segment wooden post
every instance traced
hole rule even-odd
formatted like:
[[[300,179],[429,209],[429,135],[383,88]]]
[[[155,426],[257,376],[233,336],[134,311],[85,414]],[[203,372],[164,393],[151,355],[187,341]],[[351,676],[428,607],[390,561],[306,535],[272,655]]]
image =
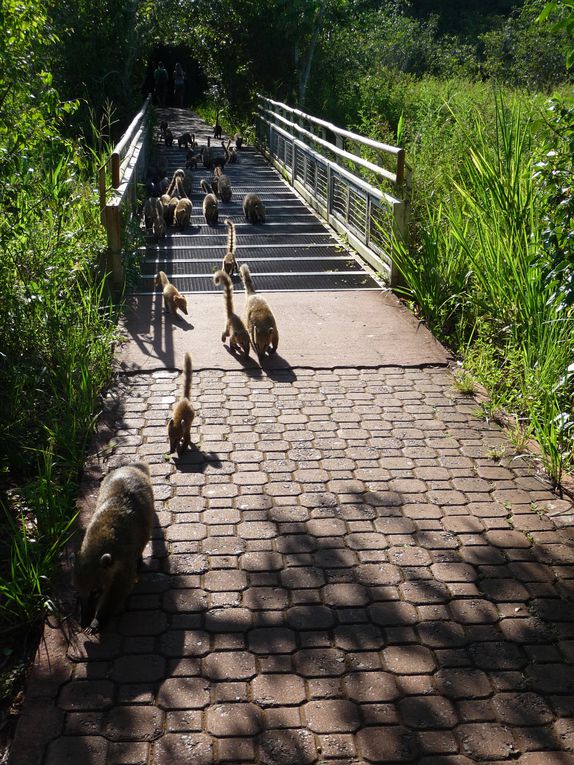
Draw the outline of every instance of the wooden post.
[[[111,156],[111,165],[112,185],[114,189],[119,188],[120,184],[120,154],[116,151],[114,151]]]

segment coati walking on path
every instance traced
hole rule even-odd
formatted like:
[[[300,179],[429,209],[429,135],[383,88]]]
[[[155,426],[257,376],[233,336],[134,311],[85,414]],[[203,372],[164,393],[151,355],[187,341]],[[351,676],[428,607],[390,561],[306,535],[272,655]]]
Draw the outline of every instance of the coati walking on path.
[[[231,279],[225,271],[221,270],[214,273],[213,280],[216,285],[223,284],[226,315],[226,325],[221,337],[223,343],[228,336],[231,350],[242,350],[247,358],[249,355],[250,341],[248,333],[242,320],[233,310],[233,291]]]
[[[95,511],[89,523],[79,552],[76,556],[73,579],[80,598],[80,622],[86,633],[92,634],[104,627],[113,613],[122,608],[137,579],[137,567],[145,547],[151,536],[154,514],[154,501],[149,469],[146,463],[136,463],[119,468],[108,474],[101,483]]]
[[[201,188],[205,195],[202,205],[206,223],[209,225],[217,225],[219,212],[217,198],[210,190],[211,187],[207,181],[203,180],[201,182]]]
[[[228,232],[226,253],[223,259],[222,266],[223,271],[231,277],[236,273],[238,273],[238,267],[235,255],[236,239],[236,233],[235,224],[229,219],[225,219],[225,223],[228,227]]]
[[[189,447],[190,441],[190,430],[195,414],[194,410],[189,399],[191,390],[192,368],[192,362],[190,353],[186,353],[184,359],[184,383],[183,396],[176,404],[173,409],[172,416],[168,424],[168,433],[170,448],[170,454],[177,450],[179,457]]]
[[[252,224],[265,223],[266,214],[265,207],[260,197],[257,194],[249,193],[244,196],[243,203],[243,210],[246,221]]]
[[[245,288],[246,300],[244,311],[244,322],[250,337],[252,346],[260,359],[268,352],[270,354],[274,353],[278,346],[279,337],[275,318],[268,304],[265,299],[255,294],[255,291],[248,266],[244,263],[240,268],[240,275]]]
[[[221,168],[216,167],[214,171],[214,182],[216,179],[216,182],[214,190],[217,195],[223,202],[227,203],[231,201],[232,191],[231,183],[227,175],[223,174]]]
[[[166,311],[177,317],[177,310],[180,309],[183,313],[187,315],[187,300],[171,282],[163,271],[159,271],[155,276],[155,286],[163,286],[163,298]]]

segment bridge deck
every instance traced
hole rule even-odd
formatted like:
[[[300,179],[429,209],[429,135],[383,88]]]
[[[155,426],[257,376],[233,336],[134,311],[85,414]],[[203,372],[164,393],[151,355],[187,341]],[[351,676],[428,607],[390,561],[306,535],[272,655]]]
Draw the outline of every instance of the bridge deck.
[[[203,194],[200,189],[201,178],[210,180],[212,173],[200,165],[194,173],[192,194],[193,212],[190,226],[182,233],[170,227],[166,240],[156,243],[152,236],[142,249],[144,277],[137,289],[138,294],[153,294],[152,276],[160,267],[182,292],[218,292],[212,281],[213,271],[220,267],[226,244],[227,232],[223,219],[230,218],[236,225],[238,263],[247,263],[256,279],[256,287],[266,291],[309,291],[360,289],[380,290],[381,285],[353,253],[345,249],[343,245],[253,148],[246,146],[239,153],[238,162],[225,166],[225,172],[231,182],[233,193],[230,203],[219,202],[220,213],[218,226],[207,226],[202,211]],[[205,145],[209,133],[207,125],[187,112],[172,110],[169,118],[176,137],[187,131],[195,134],[198,144]],[[242,210],[243,196],[251,192],[259,193],[266,207],[267,219],[264,225],[255,226],[246,222]],[[170,177],[178,167],[184,167],[186,150],[175,145],[169,148],[158,142],[158,151]],[[215,153],[223,156],[222,142],[211,139]]]

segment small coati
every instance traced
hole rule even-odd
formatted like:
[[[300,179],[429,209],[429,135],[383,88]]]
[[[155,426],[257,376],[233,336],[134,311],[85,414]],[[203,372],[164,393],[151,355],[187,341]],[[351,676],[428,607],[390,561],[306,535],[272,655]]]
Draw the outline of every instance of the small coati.
[[[158,238],[166,235],[166,226],[164,216],[163,204],[159,198],[155,197],[150,197],[146,202],[144,209],[144,215],[146,230],[152,229],[154,235]]]
[[[230,202],[232,195],[232,189],[230,181],[227,175],[223,174],[222,170],[217,166],[214,171],[214,177],[217,181],[217,193],[221,200],[226,203]]]
[[[278,346],[279,337],[275,318],[266,300],[256,295],[248,266],[243,263],[240,269],[240,275],[245,288],[246,300],[244,311],[244,323],[248,331],[252,346],[260,360],[267,352],[270,354],[275,352]]]
[[[254,193],[249,193],[244,196],[243,203],[243,210],[246,221],[252,224],[263,223],[265,222],[265,207],[260,197]]]
[[[222,142],[222,146],[224,150],[225,158],[226,163],[237,163],[237,154],[235,148],[231,147],[231,139],[229,139],[227,143]]]
[[[171,196],[177,195],[178,189],[178,182],[179,180],[182,184],[185,177],[185,169],[179,168],[174,171],[172,178],[168,187],[165,193]]]
[[[99,631],[116,611],[122,608],[137,579],[137,566],[142,556],[143,551],[151,536],[154,517],[154,501],[149,469],[146,463],[134,463],[117,469],[107,475],[101,483],[95,511],[87,527],[80,550],[76,557],[73,578],[80,600],[80,623],[86,633],[91,634]]]
[[[214,126],[213,133],[213,137],[216,139],[221,139],[222,135],[222,128],[219,122],[219,110],[216,114],[216,122]]]
[[[163,271],[159,271],[155,276],[155,285],[163,287],[163,297],[165,310],[176,317],[178,309],[187,315],[187,300],[171,282]]]
[[[228,226],[228,233],[226,251],[222,264],[222,270],[231,277],[236,273],[238,273],[238,267],[235,255],[236,241],[236,233],[235,224],[229,219],[225,219],[224,223]]]
[[[178,147],[187,149],[189,145],[192,145],[193,141],[191,134],[187,132],[182,134],[182,135],[178,137]]]
[[[240,133],[236,133],[234,137],[235,142],[235,146],[238,151],[240,150],[243,144],[243,140],[244,140],[241,134]]]
[[[208,135],[207,140],[207,145],[203,147],[201,154],[202,161],[203,165],[206,169],[212,169],[212,158],[213,152],[210,143],[210,138]]]
[[[222,270],[216,271],[213,278],[216,285],[223,283],[224,295],[226,314],[226,325],[221,337],[222,342],[225,342],[226,338],[229,337],[230,348],[234,351],[238,350],[242,350],[247,358],[249,356],[250,342],[249,335],[242,320],[233,310],[233,290],[231,280],[228,274]]]
[[[190,430],[195,414],[194,410],[189,400],[191,389],[192,367],[191,355],[186,353],[184,359],[184,383],[183,396],[175,405],[172,412],[172,416],[168,424],[168,435],[170,447],[170,454],[177,450],[179,456],[189,447],[190,441]]]
[[[217,225],[218,221],[218,203],[215,194],[211,193],[209,183],[203,179],[201,182],[201,188],[205,194],[202,205],[205,218],[208,225]]]
[[[168,126],[165,130],[164,134],[164,138],[166,147],[172,147],[174,138],[171,130]]]
[[[192,213],[192,201],[186,197],[178,199],[174,213],[174,225],[182,229],[189,225]]]

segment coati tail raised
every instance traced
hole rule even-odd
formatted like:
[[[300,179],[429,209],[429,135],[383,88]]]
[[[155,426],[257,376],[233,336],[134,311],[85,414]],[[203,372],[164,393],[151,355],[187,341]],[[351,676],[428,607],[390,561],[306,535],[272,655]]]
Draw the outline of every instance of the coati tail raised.
[[[267,353],[271,354],[275,352],[278,346],[279,337],[275,318],[266,300],[255,293],[250,273],[247,265],[243,263],[240,269],[240,275],[243,282],[247,299],[244,308],[244,323],[247,329],[252,346],[260,360]]]
[[[213,137],[217,139],[221,139],[222,133],[222,128],[219,122],[219,111],[217,111],[216,116],[216,120],[213,131]]]
[[[230,347],[233,351],[242,350],[246,357],[249,357],[250,342],[249,335],[240,317],[234,313],[233,306],[233,290],[231,280],[228,274],[224,270],[220,270],[215,273],[213,278],[215,285],[223,284],[226,315],[226,324],[221,339],[223,343],[229,336]]]
[[[192,362],[190,353],[186,353],[184,359],[184,382],[183,395],[173,408],[172,415],[167,426],[170,449],[170,454],[177,450],[179,456],[190,446],[190,430],[195,414],[194,410],[189,400],[191,391],[192,369]]]
[[[222,268],[228,276],[232,276],[236,273],[238,273],[238,267],[235,255],[236,239],[236,233],[235,224],[229,219],[225,219],[225,223],[228,227],[228,231],[226,253],[223,259]]]
[[[159,271],[155,276],[155,286],[162,286],[163,290],[163,297],[165,310],[176,317],[178,309],[187,315],[187,300],[171,282],[163,271]]]
[[[189,225],[192,213],[192,203],[190,199],[186,198],[181,198],[177,203],[174,215],[174,221],[175,225],[182,229]]]
[[[101,484],[94,513],[87,527],[80,550],[76,556],[73,578],[80,600],[80,623],[87,633],[91,634],[103,628],[114,613],[122,608],[137,579],[137,567],[145,547],[151,536],[154,514],[154,501],[149,469],[146,463],[136,463],[116,469],[106,476]]]
[[[208,225],[217,225],[219,212],[217,197],[213,193],[207,192],[210,187],[207,181],[203,180],[201,182],[201,187],[205,194],[202,205],[202,207],[205,219]]]

